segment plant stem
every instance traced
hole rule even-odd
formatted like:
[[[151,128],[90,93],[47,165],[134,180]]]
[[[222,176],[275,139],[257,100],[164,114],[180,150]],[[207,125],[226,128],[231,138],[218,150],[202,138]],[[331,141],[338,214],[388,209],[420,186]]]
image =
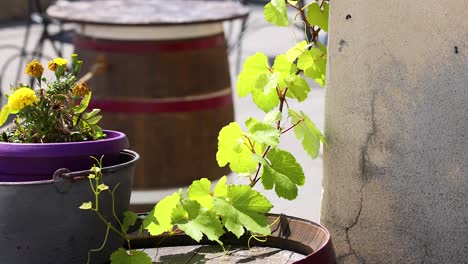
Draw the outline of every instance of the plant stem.
[[[99,211],[96,211],[96,212],[98,216],[108,227],[109,228],[124,239],[124,240],[128,240],[128,236],[125,234],[124,234],[118,230],[107,220],[104,217]]]
[[[288,90],[287,86],[281,93],[278,88],[277,90],[280,102],[279,108],[279,112],[283,113],[284,103],[286,100],[286,94]],[[255,174],[253,180],[251,177],[250,182],[251,182],[249,186],[254,187],[259,180],[260,180],[259,175],[262,165],[263,164],[259,163]],[[265,158],[271,148],[269,145],[262,155],[262,158]],[[281,120],[278,120],[277,123],[277,128],[281,133]]]
[[[302,119],[298,121],[290,127],[282,131],[281,134],[283,134],[287,132],[292,129],[300,123],[304,121],[303,117]]]

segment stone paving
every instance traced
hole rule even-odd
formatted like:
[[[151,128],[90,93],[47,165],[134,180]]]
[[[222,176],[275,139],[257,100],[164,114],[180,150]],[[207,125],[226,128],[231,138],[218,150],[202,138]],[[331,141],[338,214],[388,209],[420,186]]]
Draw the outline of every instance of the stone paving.
[[[289,201],[277,198],[273,192],[267,190],[267,195],[272,201],[275,206],[271,212],[283,213],[316,221],[319,221],[320,210],[322,167],[322,160],[321,156],[315,160],[311,160],[302,149],[302,147],[296,140],[292,134],[286,134],[282,139],[281,147],[289,150],[295,154],[297,159],[303,166],[306,176],[306,185],[300,188],[298,198],[294,201]],[[241,57],[242,61],[257,51],[264,52],[271,57],[284,52],[301,37],[301,32],[295,31],[290,28],[278,28],[267,25],[263,21],[261,7],[252,7],[248,30],[242,42],[242,50]],[[0,67],[17,51],[9,45],[22,46],[25,29],[25,24],[0,22]],[[323,129],[324,101],[325,90],[311,83],[312,90],[307,100],[298,108],[296,103],[290,102],[290,107],[302,110],[307,113],[320,129]],[[261,118],[263,113],[254,106],[250,98],[239,99],[235,96],[235,111],[236,121],[242,123],[249,116]],[[132,194],[132,203],[140,203],[156,201],[171,193],[176,189],[165,189],[152,191],[137,191]],[[9,83],[14,83],[18,62],[17,58],[8,68],[7,73],[3,81],[1,88],[3,92],[9,91]],[[236,81],[236,67],[237,49],[230,53],[232,84],[235,91]],[[35,25],[32,29],[27,49],[31,51],[41,32],[41,26]],[[236,22],[231,26],[226,24],[226,31],[238,32],[240,23]],[[50,57],[56,56],[47,42],[43,53]],[[234,175],[229,175],[229,182],[239,182],[246,180]],[[69,56],[73,50],[73,46],[67,45],[63,48],[65,56]]]

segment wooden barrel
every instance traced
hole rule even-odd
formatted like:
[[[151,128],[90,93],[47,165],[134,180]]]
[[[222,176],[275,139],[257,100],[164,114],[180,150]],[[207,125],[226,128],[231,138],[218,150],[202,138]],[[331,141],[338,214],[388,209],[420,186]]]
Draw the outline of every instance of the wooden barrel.
[[[269,214],[269,219],[273,233],[264,241],[259,241],[251,238],[251,234],[245,234],[239,238],[231,233],[225,234],[220,238],[227,250],[226,252],[214,241],[209,241],[205,236],[199,243],[183,233],[172,235],[165,234],[157,236],[143,236],[136,232],[131,234],[131,249],[142,249],[151,256],[156,263],[188,263],[194,260],[198,260],[203,263],[283,263],[306,264],[338,264],[329,231],[325,227],[311,221],[285,215]],[[249,244],[251,248],[253,250],[246,249]]]
[[[131,148],[140,153],[142,159],[138,166],[133,188],[141,189],[184,186],[201,177],[218,178],[229,172],[224,168],[219,168],[215,159],[218,132],[225,125],[234,120],[229,67],[223,30],[221,22],[204,24],[160,27],[127,28],[107,26],[87,26],[85,31],[75,39],[76,52],[86,62],[83,68],[84,72],[89,71],[94,61],[104,61],[106,65],[104,73],[93,78],[88,84],[94,92],[91,107],[102,109],[103,114],[102,127],[126,133],[130,141]]]

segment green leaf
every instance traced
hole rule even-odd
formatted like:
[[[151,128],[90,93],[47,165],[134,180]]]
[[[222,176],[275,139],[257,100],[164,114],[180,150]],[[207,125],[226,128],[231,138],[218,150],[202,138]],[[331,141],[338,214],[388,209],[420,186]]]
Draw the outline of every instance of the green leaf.
[[[291,5],[295,6],[298,2],[298,0],[287,0],[287,2]]]
[[[284,54],[276,57],[272,68],[274,72],[280,72],[281,74],[286,76],[292,74],[296,72],[296,67],[294,63],[289,61],[286,54],[285,56]]]
[[[151,235],[158,235],[167,232],[172,231],[173,225],[171,221],[171,217],[173,209],[179,204],[182,196],[181,191],[178,192],[176,192],[170,196],[165,197],[165,198],[158,202],[151,212],[148,215],[143,222],[143,227],[148,230]]]
[[[243,97],[249,94],[256,87],[257,79],[262,73],[269,72],[269,68],[267,56],[262,53],[256,53],[245,60],[242,71],[239,75],[236,88],[239,96]]]
[[[125,232],[127,232],[129,228],[130,227],[134,225],[139,217],[137,214],[131,211],[125,211],[123,214],[124,218],[122,223],[122,227]]]
[[[265,94],[267,94],[276,89],[277,86],[280,78],[280,73],[276,73],[267,72],[263,73],[258,76],[255,88],[259,89]]]
[[[2,126],[6,121],[10,113],[10,109],[7,103],[6,106],[5,104],[0,112],[0,126]]]
[[[100,113],[101,110],[99,109],[93,109],[93,110],[87,113],[84,113],[82,118],[86,120],[87,119],[91,118],[95,116],[99,113]]]
[[[310,92],[310,88],[307,82],[301,77],[297,75],[291,75],[287,77],[285,81],[290,93],[287,93],[287,95],[292,95],[292,97],[297,99],[300,102],[304,101],[307,97],[309,92]]]
[[[312,67],[308,68],[304,70],[304,75],[312,79],[317,83],[323,87],[325,86],[326,74],[326,59],[324,58],[320,58],[315,61],[315,65]]]
[[[223,198],[215,197],[213,203],[213,209],[217,214],[221,215],[222,221],[224,225],[227,229],[238,237],[242,236],[245,232],[244,227],[248,230],[260,234],[267,235],[271,232],[266,214],[272,207],[271,203],[260,193],[251,189],[251,187],[247,185],[230,185],[228,188],[227,197]]]
[[[93,125],[98,123],[102,118],[102,116],[101,115],[98,115],[94,116],[88,119],[85,119],[85,120],[88,124],[92,124]]]
[[[74,107],[73,106],[73,110],[75,114],[79,114],[85,111],[89,104],[92,94],[92,92],[90,92],[81,100],[80,104]]]
[[[279,144],[279,140],[280,132],[269,124],[266,124],[258,122],[249,128],[249,132],[245,135],[251,139],[258,143],[264,144],[275,147]]]
[[[213,198],[210,191],[211,189],[211,182],[206,178],[201,178],[203,179],[193,181],[193,182],[188,189],[187,194],[188,198],[192,200],[196,201],[204,207],[208,209],[211,209]]]
[[[293,47],[289,49],[286,53],[286,57],[289,62],[292,63],[306,50],[307,45],[308,45],[306,40],[300,42]]]
[[[312,25],[316,25],[320,27],[323,31],[328,31],[328,15],[324,14],[324,11],[322,11],[317,1],[315,3],[308,5],[306,12],[306,18],[308,22]],[[327,13],[328,14],[328,6],[326,11]]]
[[[275,61],[272,68],[272,69],[274,73],[279,74],[278,87],[279,88],[281,89],[285,87],[285,84],[284,79],[288,76],[296,73],[297,69],[296,65],[293,63],[288,61],[286,55],[280,55],[275,58]]]
[[[224,176],[220,178],[214,189],[213,195],[219,197],[226,197],[227,195],[227,186],[226,184],[227,178],[228,177]]]
[[[298,190],[297,186],[302,186],[305,182],[305,176],[302,168],[291,153],[283,150],[273,148],[268,152],[267,157],[269,162],[262,158],[257,156],[259,162],[260,162],[264,165],[261,180],[264,187],[268,190],[274,187],[277,196],[290,200],[297,198]]]
[[[328,32],[328,28],[329,14],[329,3],[327,2],[323,2],[323,12],[325,20],[325,21],[324,25],[321,26],[324,26],[320,28],[326,32]]]
[[[277,110],[273,110],[273,111],[268,112],[265,116],[263,120],[263,123],[268,124],[273,124],[282,119],[282,114],[281,112]]]
[[[289,19],[287,13],[286,2],[283,0],[271,0],[271,2],[265,5],[264,10],[264,17],[266,21],[272,24],[279,26],[288,26],[289,24]]]
[[[261,122],[255,118],[251,117],[249,117],[245,122],[245,123],[247,130],[253,129],[252,128],[253,126]]]
[[[152,264],[152,260],[145,252],[134,250],[128,251],[131,253],[127,253],[129,252],[123,248],[119,248],[118,250],[113,253],[112,254],[110,258],[111,264]]]
[[[245,141],[244,134],[241,128],[237,122],[233,122],[228,125],[222,128],[219,134],[218,139],[218,150],[216,156],[217,161],[219,166],[222,167],[228,164],[231,170],[238,173],[249,173],[254,171],[257,167],[257,163],[251,159],[251,150],[246,146]]]
[[[222,241],[219,241],[219,237],[224,233],[223,227],[218,217],[212,212],[201,206],[197,201],[189,200],[184,200],[182,204],[177,206],[172,215],[173,222],[177,225],[179,229],[183,231],[193,239],[199,242],[203,237],[204,233],[210,241],[217,241],[217,242],[222,245]]]
[[[318,156],[320,148],[320,142],[326,143],[324,138],[321,132],[309,118],[302,111],[299,113],[291,109],[290,108],[288,112],[292,122],[295,123],[303,119],[303,121],[294,127],[294,131],[296,136],[298,140],[302,141],[303,148],[309,155],[313,160]]]
[[[266,94],[261,91],[257,89],[252,91],[252,98],[254,102],[259,108],[265,112],[268,112],[272,110],[278,106],[280,101],[276,90],[272,90],[267,94]]]
[[[309,50],[305,51],[299,56],[297,64],[298,68],[303,69],[303,70],[314,66],[316,62],[319,58],[324,55],[322,51],[318,48],[312,48]]]
[[[326,50],[323,45],[319,45],[318,48],[313,48],[309,50],[304,52],[299,56],[297,64],[299,68],[304,70],[304,75],[312,79],[323,87],[325,85],[326,63]]]

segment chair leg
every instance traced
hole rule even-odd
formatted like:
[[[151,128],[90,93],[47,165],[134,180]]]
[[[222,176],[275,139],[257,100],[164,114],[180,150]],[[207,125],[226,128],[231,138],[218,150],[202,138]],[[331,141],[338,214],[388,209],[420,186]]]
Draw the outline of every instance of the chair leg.
[[[239,74],[241,70],[242,44],[242,39],[244,35],[247,25],[247,19],[249,18],[243,18],[242,21],[241,27],[238,40],[237,41],[237,53],[236,64],[235,69],[236,67],[236,74],[234,75],[238,75]]]

